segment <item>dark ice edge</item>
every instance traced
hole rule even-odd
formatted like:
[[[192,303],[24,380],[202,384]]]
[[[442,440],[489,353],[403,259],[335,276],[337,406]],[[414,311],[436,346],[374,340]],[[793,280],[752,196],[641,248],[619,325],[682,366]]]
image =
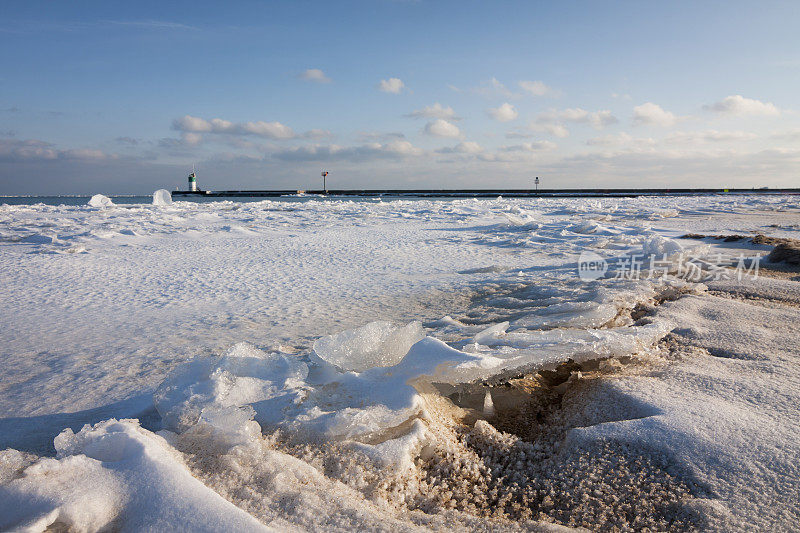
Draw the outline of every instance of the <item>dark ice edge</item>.
[[[171,191],[172,196],[201,197],[274,197],[304,195],[317,195],[351,197],[373,197],[456,198],[460,197],[475,198],[487,198],[500,196],[509,197],[628,197],[651,196],[677,196],[743,194],[771,195],[800,194],[800,188],[768,189],[747,189],[743,188],[715,189],[677,189],[499,189],[357,189],[345,190],[331,189],[327,191],[319,190],[225,190],[216,191],[206,190],[191,191],[179,190]]]

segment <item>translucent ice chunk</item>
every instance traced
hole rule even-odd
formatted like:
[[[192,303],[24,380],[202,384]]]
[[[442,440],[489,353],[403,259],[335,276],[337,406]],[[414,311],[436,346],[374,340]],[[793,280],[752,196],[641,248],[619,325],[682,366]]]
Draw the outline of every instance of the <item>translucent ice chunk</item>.
[[[370,368],[392,366],[400,362],[414,344],[426,336],[421,323],[416,320],[401,328],[385,321],[375,321],[361,327],[318,339],[314,345],[314,352],[323,360],[345,371],[362,372]]]
[[[684,249],[678,241],[659,235],[652,235],[645,240],[642,245],[644,254],[661,255],[665,254],[668,256],[679,253]]]
[[[197,424],[190,429],[193,433],[202,435],[204,439],[212,441],[224,449],[235,446],[255,443],[261,435],[261,428],[258,423],[254,421],[255,411],[249,404],[241,407],[233,406],[221,408],[208,408],[204,409]]]
[[[187,363],[170,374],[154,394],[155,405],[168,429],[182,431],[194,425],[204,416],[207,422],[221,419],[211,415],[213,410],[234,406],[258,405],[257,423],[269,423],[282,418],[281,410],[303,396],[305,392],[305,380],[308,374],[308,366],[295,357],[278,354],[268,354],[246,343],[235,344],[224,356],[217,358],[199,358]]]
[[[96,194],[91,197],[88,203],[89,206],[94,207],[106,207],[114,205],[112,200],[108,197],[101,194]]]
[[[171,194],[168,190],[164,189],[158,189],[153,194],[153,205],[160,206],[164,206],[173,204]]]
[[[486,416],[491,417],[495,415],[494,405],[490,390],[488,388],[485,394],[483,408],[483,414]]]

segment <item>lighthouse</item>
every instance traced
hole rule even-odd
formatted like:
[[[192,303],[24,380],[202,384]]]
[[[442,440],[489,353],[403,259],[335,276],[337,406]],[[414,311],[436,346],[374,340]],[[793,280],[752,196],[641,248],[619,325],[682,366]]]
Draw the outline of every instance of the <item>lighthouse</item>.
[[[189,190],[193,192],[197,192],[197,188],[196,175],[194,171],[193,172],[189,174],[188,179]]]

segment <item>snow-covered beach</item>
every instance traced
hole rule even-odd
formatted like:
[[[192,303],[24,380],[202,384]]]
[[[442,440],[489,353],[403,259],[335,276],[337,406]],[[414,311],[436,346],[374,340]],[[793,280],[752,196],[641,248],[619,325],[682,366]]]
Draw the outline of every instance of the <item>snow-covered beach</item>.
[[[0,277],[2,288],[0,362],[0,528],[40,531],[55,525],[81,530],[382,530],[628,529],[791,530],[800,521],[800,368],[800,274],[795,265],[765,261],[774,245],[747,239],[679,238],[688,234],[756,236],[795,240],[800,234],[800,201],[797,196],[718,196],[628,199],[350,200],[176,203],[86,206],[0,205]]]

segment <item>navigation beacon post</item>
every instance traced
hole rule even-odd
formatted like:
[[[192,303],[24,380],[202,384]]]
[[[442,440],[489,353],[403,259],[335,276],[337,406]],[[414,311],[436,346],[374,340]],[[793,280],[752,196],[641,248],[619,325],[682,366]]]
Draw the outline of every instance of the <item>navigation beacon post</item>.
[[[326,178],[329,173],[327,171],[323,171],[322,170],[321,175],[323,178],[323,188],[325,195],[328,192],[326,184]]]

